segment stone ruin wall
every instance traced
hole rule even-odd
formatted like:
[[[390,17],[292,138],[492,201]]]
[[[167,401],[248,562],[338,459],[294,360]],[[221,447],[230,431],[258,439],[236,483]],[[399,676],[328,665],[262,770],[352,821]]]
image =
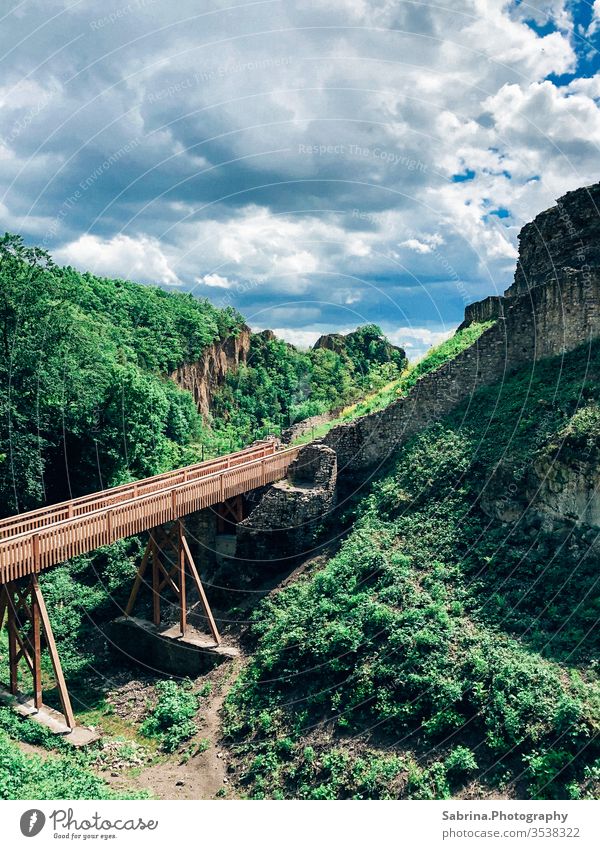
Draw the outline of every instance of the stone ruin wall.
[[[498,316],[495,324],[481,335],[475,344],[434,372],[424,375],[406,397],[400,399],[381,411],[333,428],[320,442],[336,450],[340,475],[350,474],[379,466],[408,438],[424,427],[441,418],[483,386],[501,382],[507,372],[530,363],[533,371],[537,360],[569,351],[600,334],[600,269],[586,272],[567,269],[556,276],[553,282],[536,288],[524,295],[500,298],[493,301]],[[467,307],[467,319],[473,320],[478,311]],[[490,307],[486,303],[485,314],[489,314]]]
[[[335,452],[326,446],[313,443],[304,446],[290,467],[287,480],[277,482],[268,488],[257,506],[250,515],[237,526],[236,558],[241,558],[260,567],[266,561],[293,560],[302,554],[306,554],[315,543],[322,524],[336,504],[337,464]]]

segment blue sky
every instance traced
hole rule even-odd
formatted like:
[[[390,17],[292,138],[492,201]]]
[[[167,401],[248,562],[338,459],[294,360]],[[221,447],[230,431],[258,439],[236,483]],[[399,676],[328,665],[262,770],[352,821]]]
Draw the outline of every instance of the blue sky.
[[[338,0],[328,8],[319,0],[223,0],[216,2],[149,0],[9,0],[0,10],[0,225],[48,248],[59,261],[97,272],[182,289],[240,309],[254,328],[271,327],[291,341],[309,345],[320,333],[374,321],[416,356],[459,324],[466,302],[504,290],[512,281],[519,228],[564,192],[599,180],[600,108],[600,2],[465,0],[431,3],[414,0]]]

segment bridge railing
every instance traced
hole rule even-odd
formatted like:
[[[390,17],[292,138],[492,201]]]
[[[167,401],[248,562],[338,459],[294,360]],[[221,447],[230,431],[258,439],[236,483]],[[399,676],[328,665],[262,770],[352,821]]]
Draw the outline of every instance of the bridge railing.
[[[150,493],[245,463],[250,460],[274,454],[276,449],[276,442],[272,440],[265,440],[240,451],[140,480],[86,495],[78,498],[8,517],[0,521],[0,540],[22,533],[89,513]]]
[[[298,456],[298,446],[241,462],[165,486],[158,490],[148,489],[121,502],[105,503],[98,509],[67,517],[48,525],[0,540],[0,584],[34,573],[37,573],[61,562],[124,538],[131,536],[221,502],[230,497],[268,484],[285,477],[290,464]]]

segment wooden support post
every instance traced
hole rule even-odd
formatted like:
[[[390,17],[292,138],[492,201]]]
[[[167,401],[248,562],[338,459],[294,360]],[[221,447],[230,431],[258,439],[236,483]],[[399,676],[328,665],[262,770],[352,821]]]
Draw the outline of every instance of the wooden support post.
[[[189,564],[190,570],[198,591],[204,611],[208,621],[214,639],[216,644],[220,645],[221,639],[209,604],[195,564],[190,551],[186,538],[182,534],[182,546]]]
[[[160,573],[159,575],[160,566],[158,558],[158,546],[154,534],[151,535],[152,547],[152,581],[153,603],[153,622],[155,626],[159,626],[161,617],[160,608]]]
[[[4,622],[4,618],[6,613],[7,603],[7,593],[6,586],[2,585],[0,588],[0,630],[2,627]]]
[[[152,538],[150,537],[145,549],[140,566],[137,572],[129,599],[125,611],[125,616],[130,616],[144,576],[152,550]]]
[[[42,632],[49,651],[66,725],[71,730],[76,726],[71,704],[46,607],[38,582],[37,575],[33,574],[26,579],[7,583],[0,589],[0,628],[6,615],[9,639],[10,690],[15,697],[19,696],[19,665],[21,660],[25,661],[31,675],[33,684],[33,703],[39,711],[43,706],[42,679],[41,668]]]
[[[184,637],[187,629],[187,609],[186,588],[185,565],[185,551],[182,542],[184,538],[182,521],[178,521],[178,554],[179,576],[180,613],[180,625],[181,635]]]
[[[9,584],[7,587],[8,601],[8,628],[10,679],[10,690],[11,694],[16,696],[18,693],[18,667],[17,644],[17,631],[16,614],[12,597],[13,585]]]
[[[31,576],[32,595],[39,610],[39,614],[43,627],[46,641],[51,659],[58,688],[61,703],[67,726],[71,731],[75,726],[75,720],[71,704],[53,634],[44,599],[38,584],[37,576]]]
[[[42,706],[41,656],[41,643],[40,610],[39,605],[32,585],[31,590],[31,623],[32,631],[31,635],[32,651],[32,658],[33,670],[32,668],[34,704],[38,711]]]
[[[152,567],[153,621],[158,628],[161,620],[160,600],[162,591],[169,586],[179,602],[181,637],[186,635],[188,628],[187,601],[187,576],[186,572],[188,568],[198,592],[207,621],[216,644],[220,645],[221,639],[186,538],[184,524],[179,519],[170,529],[156,528],[151,531],[149,542],[138,570],[125,612],[127,616],[131,615],[147,567],[151,561]],[[169,569],[162,561],[161,553],[165,552],[168,546],[173,550],[173,564]]]

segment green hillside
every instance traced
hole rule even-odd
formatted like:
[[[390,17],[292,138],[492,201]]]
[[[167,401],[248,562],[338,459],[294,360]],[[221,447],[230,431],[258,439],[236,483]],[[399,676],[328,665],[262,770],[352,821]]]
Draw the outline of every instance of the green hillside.
[[[532,516],[509,526],[489,518],[480,508],[480,496],[499,462],[521,480],[536,458],[548,455],[597,457],[600,449],[600,342],[590,350],[579,350],[513,374],[502,385],[483,389],[450,417],[412,439],[358,505],[352,530],[336,556],[262,605],[255,617],[253,657],[228,699],[226,729],[238,759],[243,790],[255,798],[444,798],[459,794],[551,798],[594,798],[600,790],[600,685],[597,674],[599,596],[597,562],[589,543],[595,532],[575,526],[569,531],[545,532]]]
[[[165,375],[181,363],[197,359],[209,343],[239,329],[242,319],[230,310],[216,310],[209,302],[119,280],[109,280],[55,266],[43,250],[24,247],[20,238],[6,234],[0,241],[0,503],[5,514],[86,492],[177,466],[191,457],[186,448],[198,433],[200,420],[190,395],[179,390]]]
[[[241,316],[230,308],[220,310],[188,293],[168,293],[160,288],[104,278],[56,266],[44,250],[26,247],[18,236],[7,234],[0,240],[0,513],[5,515],[160,472],[241,447],[258,438],[278,432],[292,421],[354,401],[398,375],[406,365],[403,353],[391,349],[376,326],[368,325],[354,333],[351,351],[300,351],[280,340],[253,334],[248,365],[228,375],[225,384],[215,393],[212,418],[206,423],[197,411],[191,394],[178,388],[167,376],[180,365],[197,361],[210,344],[239,333],[244,325]]]

